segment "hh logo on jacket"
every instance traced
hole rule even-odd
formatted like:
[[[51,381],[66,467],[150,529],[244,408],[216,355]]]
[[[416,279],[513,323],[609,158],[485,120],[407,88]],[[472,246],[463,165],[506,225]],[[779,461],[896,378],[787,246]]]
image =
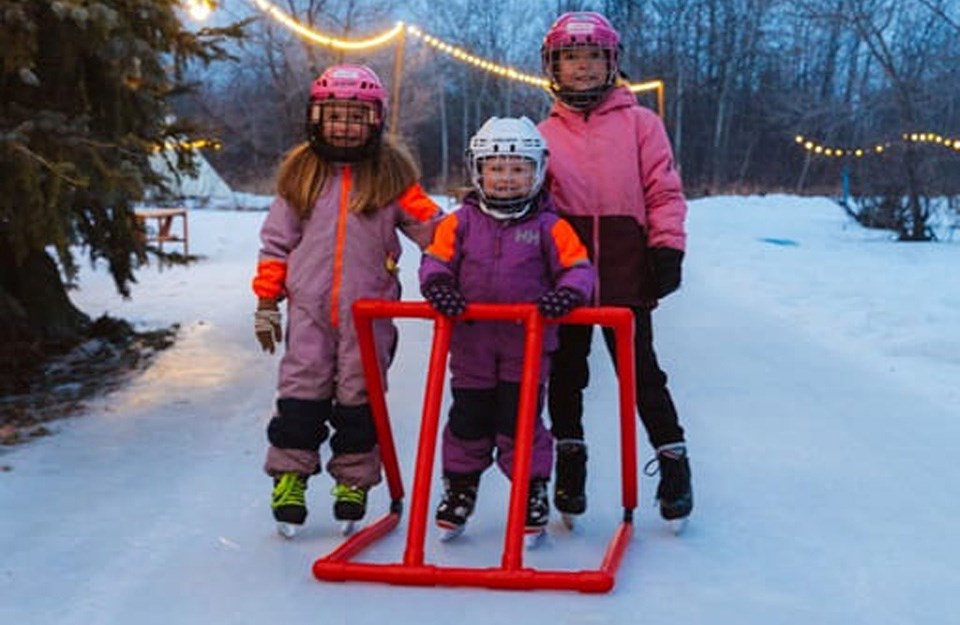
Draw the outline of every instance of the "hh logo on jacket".
[[[524,243],[534,245],[539,245],[540,241],[540,234],[539,229],[535,228],[519,229],[515,233],[515,242]]]

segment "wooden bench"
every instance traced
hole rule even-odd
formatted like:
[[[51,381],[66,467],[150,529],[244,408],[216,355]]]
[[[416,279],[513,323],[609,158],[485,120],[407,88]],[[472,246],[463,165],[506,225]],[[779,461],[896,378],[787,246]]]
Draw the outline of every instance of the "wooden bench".
[[[187,208],[152,208],[150,209],[135,209],[135,216],[145,236],[145,243],[156,243],[160,252],[163,252],[163,243],[182,243],[184,256],[188,256],[188,229]],[[181,218],[181,224],[178,230],[174,230],[174,223],[177,217]]]

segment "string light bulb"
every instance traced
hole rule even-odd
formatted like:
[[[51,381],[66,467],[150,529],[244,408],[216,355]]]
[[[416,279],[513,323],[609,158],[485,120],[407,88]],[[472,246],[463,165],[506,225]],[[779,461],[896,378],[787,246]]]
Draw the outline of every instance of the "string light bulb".
[[[197,21],[204,21],[209,18],[215,8],[215,4],[214,0],[183,0],[184,4],[184,7],[191,18]]]
[[[545,89],[549,88],[549,82],[541,76],[525,73],[511,67],[501,65],[473,54],[464,49],[433,36],[414,25],[406,25],[402,22],[398,22],[390,29],[380,34],[366,39],[354,40],[341,39],[325,34],[305,25],[288,14],[268,0],[251,0],[257,7],[276,21],[306,39],[322,45],[342,50],[357,51],[381,46],[389,43],[404,32],[433,48],[458,60],[490,73],[515,81],[525,83]],[[655,80],[646,82],[629,84],[628,88],[634,92],[658,90],[662,92],[663,81]]]
[[[842,147],[821,145],[799,134],[794,137],[795,143],[801,145],[803,149],[814,154],[832,157],[852,156],[859,159],[869,153],[882,154],[892,146],[892,142],[886,142],[869,147]],[[901,143],[930,143],[946,148],[960,151],[960,139],[947,138],[940,134],[929,132],[916,132],[912,133],[901,133]]]
[[[352,51],[360,51],[382,46],[390,42],[403,32],[404,22],[397,22],[393,27],[382,33],[368,38],[351,40],[338,38],[324,34],[303,24],[267,0],[252,0],[260,9],[281,24],[302,37],[312,42],[339,50]]]

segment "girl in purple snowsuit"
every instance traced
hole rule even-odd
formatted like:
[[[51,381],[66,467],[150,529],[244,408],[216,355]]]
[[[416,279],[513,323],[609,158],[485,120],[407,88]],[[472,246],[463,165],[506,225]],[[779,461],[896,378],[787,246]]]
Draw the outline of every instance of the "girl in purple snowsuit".
[[[442,220],[422,260],[420,271],[422,293],[438,312],[454,317],[464,311],[467,302],[502,303],[537,302],[544,316],[560,317],[591,297],[595,273],[587,258],[587,252],[569,224],[555,214],[550,198],[541,188],[545,171],[546,145],[530,119],[491,118],[471,140],[468,161],[475,190],[466,197],[461,208]],[[524,325],[513,322],[469,322],[455,324],[450,344],[453,404],[443,433],[442,454],[445,493],[436,513],[437,524],[453,536],[461,532],[474,506],[481,473],[495,460],[506,476],[512,476],[515,432],[524,347]],[[526,523],[529,532],[541,532],[549,516],[546,484],[551,473],[553,440],[539,418],[539,405],[533,440],[530,493]],[[547,353],[557,347],[557,327],[547,326],[541,364],[541,394],[548,370]]]
[[[280,532],[289,537],[306,518],[305,490],[309,476],[320,471],[319,449],[332,427],[331,458],[326,468],[336,481],[334,515],[348,529],[365,514],[367,490],[380,481],[380,460],[351,311],[352,302],[359,298],[400,299],[397,265],[401,250],[397,228],[422,247],[429,242],[441,212],[418,185],[419,170],[404,147],[382,136],[387,94],[375,73],[363,65],[336,65],[328,69],[312,84],[307,123],[309,141],[292,150],[279,169],[278,194],[261,229],[262,244],[253,288],[258,298],[255,330],[263,349],[272,353],[282,336],[278,301],[286,297],[288,316],[285,351],[280,364],[277,410],[267,429],[269,444],[264,470],[275,479],[272,507]],[[390,365],[397,338],[395,327],[386,319],[373,325],[382,372]]]

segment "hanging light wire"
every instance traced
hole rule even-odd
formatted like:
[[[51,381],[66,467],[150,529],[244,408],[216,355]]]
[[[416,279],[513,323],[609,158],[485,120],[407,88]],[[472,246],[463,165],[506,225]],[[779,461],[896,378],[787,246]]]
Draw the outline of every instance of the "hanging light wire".
[[[303,24],[267,0],[251,0],[259,8],[276,21],[307,40],[339,50],[359,51],[383,46],[391,41],[403,32],[404,22],[398,22],[391,28],[378,35],[368,38],[351,40],[338,38],[326,35]]]
[[[459,61],[504,78],[547,89],[549,84],[545,78],[520,71],[511,67],[502,65],[473,54],[462,48],[431,35],[414,25],[406,25],[402,22],[397,22],[391,29],[370,38],[352,40],[337,38],[321,33],[297,20],[268,0],[250,0],[261,10],[276,21],[307,40],[326,46],[341,50],[359,51],[374,48],[388,44],[404,32],[433,48]],[[662,93],[663,83],[660,79],[639,83],[631,83],[627,86],[632,92],[657,91]]]
[[[851,157],[860,158],[872,154],[882,154],[893,146],[893,142],[888,141],[870,146],[852,147],[823,145],[803,135],[798,135],[794,137],[795,142],[808,152],[816,155],[830,157]],[[937,133],[927,132],[923,133],[902,133],[900,143],[930,143],[960,152],[960,139],[947,137]]]

